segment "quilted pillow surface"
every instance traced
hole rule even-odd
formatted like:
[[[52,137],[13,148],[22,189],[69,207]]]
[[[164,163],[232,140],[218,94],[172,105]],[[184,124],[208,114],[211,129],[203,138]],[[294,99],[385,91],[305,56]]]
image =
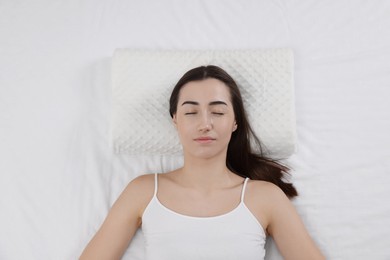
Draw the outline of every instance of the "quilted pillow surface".
[[[160,51],[121,49],[117,49],[112,59],[112,97],[113,101],[112,128],[112,139],[115,152],[136,155],[179,155],[182,151],[179,139],[169,114],[169,97],[174,86],[183,74],[192,68],[204,65],[217,65],[229,73],[235,80],[240,88],[251,125],[265,146],[269,155],[278,158],[286,158],[295,151],[296,138],[293,81],[293,55],[290,49],[235,50],[201,51]]]

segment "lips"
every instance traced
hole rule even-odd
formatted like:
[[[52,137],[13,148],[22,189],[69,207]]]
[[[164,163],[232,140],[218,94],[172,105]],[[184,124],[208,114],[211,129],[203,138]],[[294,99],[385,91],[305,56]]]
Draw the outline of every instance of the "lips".
[[[197,142],[202,143],[211,143],[211,142],[216,140],[215,138],[209,137],[200,137],[193,139]]]

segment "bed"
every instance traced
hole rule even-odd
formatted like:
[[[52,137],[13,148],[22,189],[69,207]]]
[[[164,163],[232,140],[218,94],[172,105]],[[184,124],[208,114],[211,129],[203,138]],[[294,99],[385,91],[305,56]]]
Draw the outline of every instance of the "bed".
[[[111,60],[115,50],[119,48],[157,50],[204,50],[290,48],[294,53],[294,86],[297,141],[296,151],[286,160],[292,169],[292,179],[301,195],[293,201],[310,234],[328,259],[390,259],[390,101],[390,2],[385,0],[363,1],[285,1],[281,0],[267,1],[174,1],[106,1],[102,0],[12,1],[0,1],[0,259],[76,259],[101,224],[114,201],[129,181],[142,174],[172,169],[180,165],[180,158],[155,155],[131,155],[113,152],[111,136],[112,91],[111,86]],[[143,259],[142,235],[139,231],[122,259]],[[282,259],[273,241],[268,240],[266,259]]]

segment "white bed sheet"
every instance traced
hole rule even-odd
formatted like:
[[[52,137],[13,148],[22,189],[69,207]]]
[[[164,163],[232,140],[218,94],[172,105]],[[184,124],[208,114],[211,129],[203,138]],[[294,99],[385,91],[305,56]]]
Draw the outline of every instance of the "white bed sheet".
[[[139,1],[69,0],[13,1],[0,1],[0,259],[76,259],[86,244],[99,227],[113,202],[128,182],[142,173],[168,170],[180,165],[180,158],[140,157],[113,154],[109,138],[110,120],[110,58],[116,48],[177,49],[233,49],[291,47],[295,53],[295,91],[298,140],[298,151],[287,161],[293,168],[293,180],[301,194],[294,202],[310,233],[328,259],[390,259],[390,137],[390,32],[390,2],[385,0],[291,1],[174,1]],[[123,259],[142,259],[142,238],[139,233]],[[281,259],[272,241],[267,247],[267,259]]]

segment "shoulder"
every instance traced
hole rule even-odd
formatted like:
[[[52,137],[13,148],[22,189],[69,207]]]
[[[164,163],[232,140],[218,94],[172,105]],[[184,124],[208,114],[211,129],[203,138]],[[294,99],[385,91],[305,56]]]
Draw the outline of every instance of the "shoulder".
[[[154,186],[155,174],[144,174],[135,178],[131,181],[129,182],[128,186],[131,187],[138,187],[143,186],[141,187],[150,186]]]
[[[137,208],[137,211],[142,212],[143,210],[152,198],[154,193],[154,174],[144,174],[146,175],[141,175],[135,178],[129,182],[123,191],[118,200],[122,205],[126,205]]]
[[[266,229],[272,221],[276,212],[283,208],[289,208],[291,204],[290,200],[288,198],[282,190],[276,185],[272,183],[266,181],[256,180],[249,180],[247,186],[245,197],[245,202],[254,215],[256,216],[264,228]]]
[[[284,192],[276,185],[270,182],[258,180],[249,180],[247,186],[248,184],[248,190],[249,196],[259,198],[268,199],[266,200],[285,199],[289,200],[288,199]]]
[[[283,191],[276,185],[272,183],[266,181],[256,180],[249,180],[247,186],[246,196],[246,200],[255,205],[261,205],[261,207],[270,210],[274,209],[276,207],[281,207],[287,204],[291,203],[289,199]]]
[[[155,178],[155,174],[145,174],[137,177],[130,181],[124,191],[124,193],[135,193],[139,196],[148,196],[154,192]]]

